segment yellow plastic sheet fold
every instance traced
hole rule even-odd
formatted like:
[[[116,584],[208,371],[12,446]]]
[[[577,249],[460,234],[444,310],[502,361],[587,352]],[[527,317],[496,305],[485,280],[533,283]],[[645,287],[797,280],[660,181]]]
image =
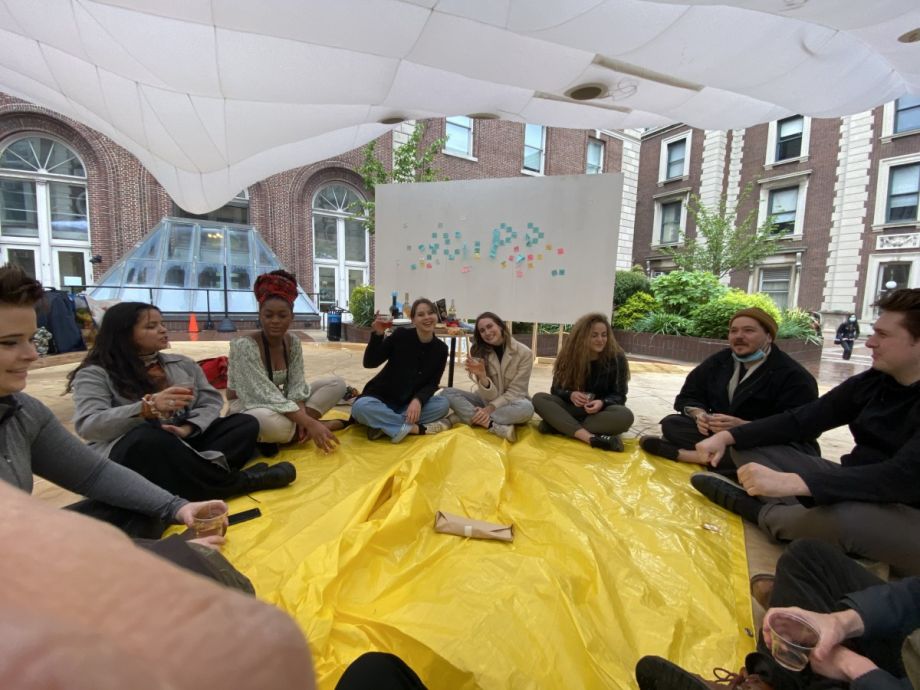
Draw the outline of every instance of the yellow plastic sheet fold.
[[[335,453],[324,457],[310,445],[286,451],[277,457],[295,463],[299,478],[290,488],[231,500],[231,513],[258,505],[264,516],[230,528],[225,555],[253,581],[259,596],[289,612],[300,624],[311,644],[321,688],[331,689],[349,663],[366,650],[389,651],[403,658],[431,689],[634,688],[633,668],[640,655],[658,653],[696,672],[708,673],[713,666],[737,667],[754,645],[744,544],[741,520],[709,503],[688,484],[694,467],[648,457],[630,440],[625,454],[607,453],[563,437],[542,435],[529,426],[513,446],[481,430],[462,426],[436,436],[410,437],[401,444],[367,440],[362,426],[341,433],[342,444]],[[476,540],[433,532],[433,518],[438,510],[514,526],[514,543]]]

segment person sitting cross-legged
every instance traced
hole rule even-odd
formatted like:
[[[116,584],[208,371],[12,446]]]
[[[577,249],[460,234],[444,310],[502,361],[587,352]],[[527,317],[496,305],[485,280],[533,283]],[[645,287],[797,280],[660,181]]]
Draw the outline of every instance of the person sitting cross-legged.
[[[451,388],[443,389],[442,394],[449,401],[452,411],[451,424],[459,422],[483,427],[498,437],[513,442],[517,439],[514,425],[527,423],[533,415],[535,409],[528,397],[528,388],[533,365],[533,355],[529,348],[515,340],[505,322],[492,312],[485,312],[476,318],[473,337],[474,343],[464,365],[475,386],[473,391]]]
[[[622,452],[624,447],[619,435],[628,430],[634,419],[633,413],[625,405],[628,390],[629,368],[624,352],[615,340],[608,318],[600,313],[588,313],[575,323],[555,361],[551,393],[538,393],[533,396],[534,408],[542,418],[539,428],[542,434],[560,433],[606,451]]]
[[[414,328],[397,328],[386,338],[387,322],[380,318],[374,320],[373,331],[362,362],[367,369],[387,363],[366,385],[362,393],[352,405],[352,418],[368,427],[368,438],[373,441],[387,435],[394,444],[402,441],[407,435],[432,434],[449,429],[451,424],[446,418],[449,411],[448,399],[435,395],[448,358],[448,347],[434,335],[438,316],[434,303],[423,297],[413,302],[410,313]]]
[[[920,437],[920,288],[891,291],[876,304],[882,311],[866,344],[872,352],[872,368],[848,379],[813,402],[777,415],[719,432],[696,445],[702,460],[716,466],[730,446],[741,487],[709,472],[691,476],[692,485],[712,501],[757,524],[772,537],[784,541],[808,537],[828,540],[854,555],[886,563],[900,574],[920,575]],[[816,437],[821,432],[848,424],[856,446],[837,463],[800,452],[784,443]]]
[[[662,436],[643,436],[639,443],[647,453],[669,459],[692,463],[699,462],[694,445],[711,434],[779,413],[815,400],[818,395],[816,380],[806,369],[776,346],[777,323],[769,314],[760,308],[753,307],[740,310],[731,317],[728,326],[729,347],[710,356],[689,373],[673,405],[678,412],[661,419]],[[793,446],[806,453],[818,454],[816,439],[807,439],[802,442],[793,442]]]
[[[912,577],[893,583],[885,583],[835,547],[820,541],[802,540],[792,543],[779,560],[758,651],[748,655],[739,674],[715,669],[716,680],[707,680],[659,656],[644,656],[636,665],[636,677],[640,690],[715,690],[728,687],[750,690],[812,690],[849,687],[855,690],[907,690],[920,688],[920,578]],[[805,619],[819,634],[819,642],[809,656],[809,664],[800,672],[789,671],[772,658],[770,625],[786,613]]]

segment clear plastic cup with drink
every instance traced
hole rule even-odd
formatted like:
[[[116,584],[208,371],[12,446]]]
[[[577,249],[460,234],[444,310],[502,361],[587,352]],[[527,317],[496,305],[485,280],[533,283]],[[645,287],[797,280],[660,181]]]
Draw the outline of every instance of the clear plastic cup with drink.
[[[207,504],[201,507],[195,514],[193,520],[193,528],[196,538],[200,538],[210,536],[222,536],[226,531],[227,510],[218,503],[216,504]]]
[[[820,637],[820,632],[801,616],[790,613],[775,611],[768,616],[764,623],[770,632],[772,657],[782,666],[792,671],[802,671],[808,663],[810,653],[818,644]]]

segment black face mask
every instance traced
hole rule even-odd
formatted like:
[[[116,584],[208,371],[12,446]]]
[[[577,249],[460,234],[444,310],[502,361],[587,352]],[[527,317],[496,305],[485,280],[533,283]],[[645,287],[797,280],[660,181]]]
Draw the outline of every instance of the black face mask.
[[[11,395],[0,397],[0,426],[9,419],[21,408],[21,404]]]

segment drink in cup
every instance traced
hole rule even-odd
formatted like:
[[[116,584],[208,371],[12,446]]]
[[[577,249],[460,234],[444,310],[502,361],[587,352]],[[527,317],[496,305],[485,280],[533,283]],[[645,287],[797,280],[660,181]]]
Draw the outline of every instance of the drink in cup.
[[[809,655],[818,643],[819,639],[819,633],[808,621],[801,617],[793,614],[778,612],[773,612],[765,622],[765,626],[770,630],[771,638],[771,653],[778,664],[792,671],[802,671],[808,663]]]
[[[468,366],[477,366],[482,365],[484,361],[482,358],[470,355],[467,355],[466,362]]]
[[[196,538],[200,538],[215,535],[222,535],[226,532],[225,520],[227,517],[227,511],[218,504],[208,504],[199,509],[194,516],[193,529],[194,529]]]

